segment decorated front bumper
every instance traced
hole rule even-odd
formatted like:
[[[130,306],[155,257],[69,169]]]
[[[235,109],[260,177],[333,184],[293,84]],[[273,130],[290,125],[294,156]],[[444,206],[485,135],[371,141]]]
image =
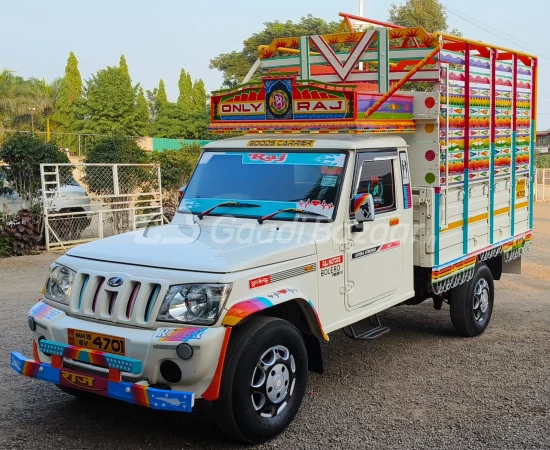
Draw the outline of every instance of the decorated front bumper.
[[[42,340],[39,345],[41,352],[53,355],[51,364],[29,359],[17,352],[12,352],[10,365],[18,374],[94,394],[154,409],[184,412],[191,412],[195,397],[195,393],[160,389],[149,386],[146,382],[132,383],[122,381],[122,372],[133,373],[140,373],[142,369],[142,362],[138,360],[50,341]],[[85,363],[89,363],[109,369],[109,378],[81,372],[63,367],[63,358],[68,358]]]
[[[81,350],[94,350],[84,352],[85,356],[94,358],[98,351],[107,353],[113,357],[139,361],[140,365],[133,371],[123,371],[123,378],[125,382],[141,385],[145,381],[151,385],[169,385],[173,391],[195,392],[195,397],[216,400],[218,393],[221,352],[226,347],[231,327],[181,327],[177,328],[168,326],[155,329],[142,329],[119,326],[115,323],[92,322],[68,315],[64,312],[40,300],[29,312],[29,322],[36,351],[33,359],[38,363],[53,364],[53,351],[42,352],[42,342],[52,342]],[[108,370],[95,362],[66,356],[65,368],[81,372],[91,376],[108,377]],[[116,348],[108,349],[90,348],[89,341],[98,335],[108,338],[123,341],[124,350],[119,353]],[[167,362],[179,368],[181,379],[174,381],[162,377],[161,365]],[[184,360],[178,353],[178,346],[186,346],[188,354]],[[80,336],[90,334],[93,338],[82,338],[88,340],[88,344],[83,343]]]

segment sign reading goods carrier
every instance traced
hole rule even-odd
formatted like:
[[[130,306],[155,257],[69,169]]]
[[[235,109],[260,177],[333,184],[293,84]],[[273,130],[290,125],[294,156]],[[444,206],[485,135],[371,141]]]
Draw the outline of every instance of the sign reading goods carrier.
[[[249,140],[247,146],[250,147],[276,147],[299,148],[310,148],[314,147],[316,140],[303,139],[301,140]]]

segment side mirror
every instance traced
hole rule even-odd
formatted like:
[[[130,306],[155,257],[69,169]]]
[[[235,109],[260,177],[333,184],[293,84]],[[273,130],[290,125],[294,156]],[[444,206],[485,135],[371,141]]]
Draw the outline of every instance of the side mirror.
[[[374,200],[372,194],[356,194],[352,200],[352,210],[358,223],[361,224],[365,222],[371,222],[375,220],[375,213]]]

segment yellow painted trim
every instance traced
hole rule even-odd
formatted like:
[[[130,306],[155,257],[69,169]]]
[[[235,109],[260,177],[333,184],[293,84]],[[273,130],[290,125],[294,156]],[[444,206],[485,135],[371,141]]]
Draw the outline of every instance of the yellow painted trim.
[[[523,208],[527,208],[529,207],[529,203],[528,202],[524,202],[526,203],[517,204],[515,207],[516,210],[523,209]]]
[[[506,214],[510,212],[510,208],[508,207],[503,208],[498,210],[495,210],[494,215],[496,216]]]
[[[485,220],[489,218],[488,212],[480,215],[472,217],[468,219],[468,223],[469,225],[475,223]],[[444,233],[452,230],[455,229],[463,227],[464,223],[462,220],[449,224],[448,228],[440,231]]]

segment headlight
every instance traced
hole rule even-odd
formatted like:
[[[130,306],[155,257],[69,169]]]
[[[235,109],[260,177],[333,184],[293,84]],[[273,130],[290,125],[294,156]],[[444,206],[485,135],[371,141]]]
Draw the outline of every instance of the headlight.
[[[217,321],[228,297],[231,290],[231,284],[191,284],[189,285],[177,285],[170,288],[164,300],[157,320],[161,321],[178,322],[191,324],[212,325]]]
[[[50,275],[46,287],[46,298],[68,305],[71,292],[72,284],[73,284],[76,273],[66,267],[54,264],[51,269]]]

